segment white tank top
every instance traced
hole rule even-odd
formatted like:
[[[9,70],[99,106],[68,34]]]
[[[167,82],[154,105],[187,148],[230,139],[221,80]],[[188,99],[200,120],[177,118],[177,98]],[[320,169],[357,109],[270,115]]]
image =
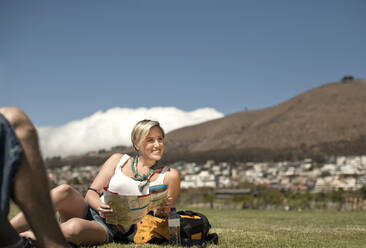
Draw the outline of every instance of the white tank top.
[[[149,187],[152,186],[164,184],[164,180],[166,173],[166,171],[170,168],[166,165],[159,174],[157,179],[148,183],[144,188],[142,192],[140,192],[138,186],[140,182],[134,180],[123,173],[122,170],[123,166],[131,156],[124,154],[115,169],[115,172],[111,179],[109,183],[108,189],[113,192],[126,195],[143,195],[149,193]]]

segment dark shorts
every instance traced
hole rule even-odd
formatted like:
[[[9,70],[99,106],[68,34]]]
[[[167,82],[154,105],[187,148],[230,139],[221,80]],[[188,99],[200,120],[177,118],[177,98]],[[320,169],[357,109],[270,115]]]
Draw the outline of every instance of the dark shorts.
[[[107,224],[104,218],[101,217],[94,209],[89,206],[87,208],[87,213],[85,218],[86,220],[95,221],[102,225],[106,231],[107,234],[107,238],[106,243],[108,243],[113,242],[114,238],[115,235],[119,232],[117,228],[113,225],[111,224]]]
[[[87,206],[87,211],[86,216],[84,219],[92,221],[95,221],[102,225],[106,231],[107,235],[107,238],[106,243],[109,243],[114,241],[120,243],[128,243],[132,241],[133,235],[136,231],[137,229],[136,225],[131,225],[128,230],[125,230],[125,232],[121,232],[116,226],[116,225],[111,224],[107,224],[104,218],[101,217],[94,209],[89,206]]]
[[[3,221],[7,220],[9,211],[9,202],[13,189],[13,183],[15,175],[18,170],[22,156],[23,150],[18,139],[15,134],[10,124],[0,112],[0,226]]]

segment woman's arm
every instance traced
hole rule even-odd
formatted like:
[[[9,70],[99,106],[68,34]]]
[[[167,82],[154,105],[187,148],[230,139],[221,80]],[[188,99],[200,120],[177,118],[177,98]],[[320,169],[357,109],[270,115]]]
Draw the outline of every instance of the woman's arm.
[[[108,186],[110,180],[114,174],[115,169],[120,160],[123,155],[118,153],[116,153],[109,157],[103,165],[94,180],[89,187],[94,190],[88,190],[86,194],[85,198],[90,206],[94,209],[99,212],[102,217],[107,217],[113,214],[113,210],[111,209],[109,205],[103,203],[100,199],[100,195],[103,191],[104,187]]]
[[[167,216],[170,214],[170,210],[173,206],[179,194],[180,190],[180,178],[179,174],[177,170],[170,167],[164,179],[164,184],[168,185],[168,197],[163,204],[163,215]]]
[[[170,168],[167,172],[166,176],[164,179],[164,184],[167,184],[168,186],[168,196],[171,197],[172,202],[172,206],[173,206],[179,194],[180,190],[180,177],[178,172],[176,169]]]

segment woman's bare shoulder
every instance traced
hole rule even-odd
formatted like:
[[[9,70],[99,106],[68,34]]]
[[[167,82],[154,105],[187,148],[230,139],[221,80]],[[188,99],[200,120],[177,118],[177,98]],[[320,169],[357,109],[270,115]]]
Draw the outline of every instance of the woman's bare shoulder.
[[[118,153],[113,153],[109,158],[108,160],[119,160],[126,154]]]
[[[169,179],[174,180],[179,178],[179,174],[178,170],[174,169],[175,168],[168,167],[166,174],[166,175]]]
[[[108,166],[109,168],[113,166],[114,167],[118,166],[117,165],[124,155],[125,154],[119,153],[113,153],[106,161],[103,166],[104,167]]]

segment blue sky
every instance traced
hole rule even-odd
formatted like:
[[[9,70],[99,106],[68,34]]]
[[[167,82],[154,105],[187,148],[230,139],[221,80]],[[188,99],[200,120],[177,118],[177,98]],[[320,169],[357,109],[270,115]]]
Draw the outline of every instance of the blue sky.
[[[18,106],[25,110],[37,126],[55,126],[87,117],[100,110],[104,111],[116,107],[132,109],[143,107],[174,107],[185,112],[207,107],[216,109],[219,113],[228,114],[248,109],[252,110],[272,106],[303,92],[326,83],[340,80],[345,75],[352,75],[358,78],[366,79],[366,0],[282,1],[180,0],[113,1],[77,0],[22,0],[0,0],[0,106]]]

